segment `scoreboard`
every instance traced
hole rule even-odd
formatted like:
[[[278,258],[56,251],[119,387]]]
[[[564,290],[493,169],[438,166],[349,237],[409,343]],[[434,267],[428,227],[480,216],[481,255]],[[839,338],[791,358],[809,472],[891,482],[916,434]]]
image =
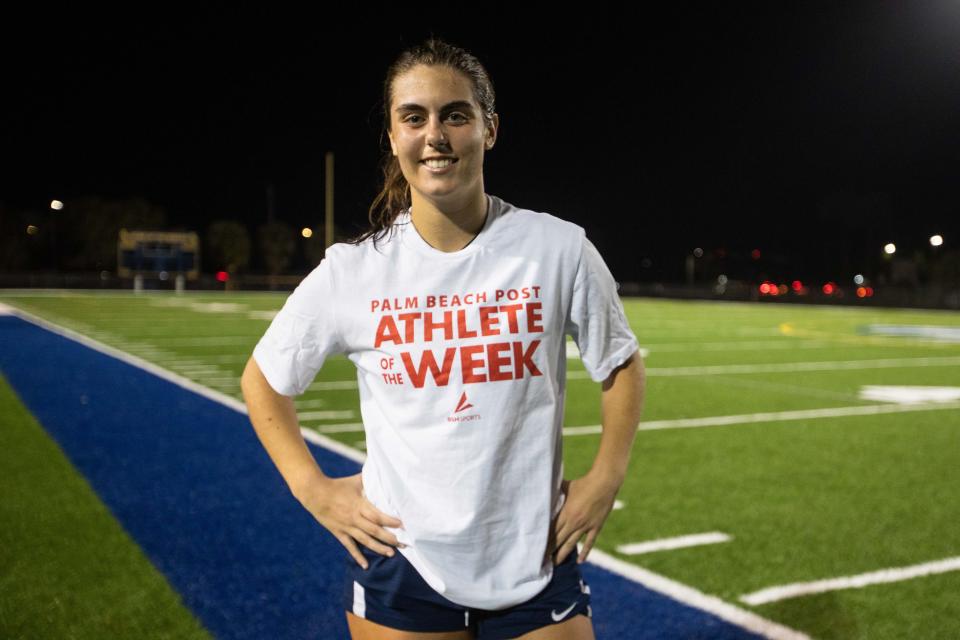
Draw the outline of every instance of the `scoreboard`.
[[[131,231],[121,228],[118,243],[118,276],[127,278],[139,275],[151,278],[167,279],[171,275],[183,274],[187,279],[196,280],[199,276],[199,239],[196,232]]]

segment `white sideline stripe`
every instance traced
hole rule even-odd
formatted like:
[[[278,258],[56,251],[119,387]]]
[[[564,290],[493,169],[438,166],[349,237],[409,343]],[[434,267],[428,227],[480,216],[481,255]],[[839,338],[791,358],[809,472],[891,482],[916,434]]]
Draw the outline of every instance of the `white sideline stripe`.
[[[773,640],[811,640],[808,635],[772,621],[717,598],[633,564],[616,558],[594,548],[590,552],[588,561],[600,567],[640,584],[649,589],[665,595],[679,602],[712,614],[726,621]]]
[[[677,601],[702,610],[749,630],[763,635],[772,640],[810,640],[809,636],[769,620],[712,596],[708,596],[692,588],[647,570],[617,559],[596,549],[591,549],[590,556],[592,563],[672,598]],[[244,415],[248,415],[246,404],[233,397],[205,387],[156,365],[126,353],[19,309],[13,309],[13,314],[37,325],[136,367],[140,368],[181,387],[217,402]],[[362,465],[366,459],[366,454],[307,428],[301,427],[301,433],[306,440]]]
[[[925,576],[960,570],[960,556],[899,568],[892,568],[851,576],[801,583],[796,583],[767,588],[753,593],[741,596],[740,600],[750,605],[755,606],[790,598],[836,590],[865,587],[869,585],[902,581]]]
[[[616,548],[618,552],[627,555],[636,555],[660,551],[727,542],[733,538],[729,535],[721,532],[708,532],[654,540],[638,543],[625,544]]]
[[[715,426],[754,423],[802,420],[851,416],[885,414],[918,411],[960,409],[960,402],[939,402],[935,403],[894,405],[867,405],[818,409],[706,417],[698,418],[652,421],[639,424],[638,431],[650,430]],[[563,428],[563,436],[593,435],[602,433],[602,424],[589,426],[567,427]]]
[[[249,414],[246,405],[234,397],[204,386],[155,364],[57,324],[18,308],[8,307],[12,310],[12,314],[43,328],[136,367],[149,372],[176,385],[235,410],[245,415]],[[312,430],[301,427],[301,432],[305,439],[361,464],[365,461],[366,455],[348,446],[319,434]]]

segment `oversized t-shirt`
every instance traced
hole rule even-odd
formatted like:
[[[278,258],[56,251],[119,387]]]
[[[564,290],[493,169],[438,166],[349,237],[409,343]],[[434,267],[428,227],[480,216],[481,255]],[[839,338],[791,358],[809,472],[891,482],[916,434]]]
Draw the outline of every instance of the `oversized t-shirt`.
[[[378,509],[401,520],[405,529],[387,528],[407,547],[399,549],[432,588],[454,603],[473,608],[500,609],[531,599],[551,581],[553,565],[547,546],[551,522],[563,504],[562,433],[567,366],[566,335],[571,335],[579,347],[584,367],[593,381],[602,382],[639,347],[627,322],[612,275],[582,227],[549,214],[522,209],[487,194],[488,211],[482,231],[460,251],[442,252],[426,243],[411,222],[409,209],[399,215],[387,237],[354,245],[338,242],[292,292],[252,352],[269,384],[282,395],[302,395],[328,356],[342,352],[355,364],[367,450],[362,476],[364,495]]]

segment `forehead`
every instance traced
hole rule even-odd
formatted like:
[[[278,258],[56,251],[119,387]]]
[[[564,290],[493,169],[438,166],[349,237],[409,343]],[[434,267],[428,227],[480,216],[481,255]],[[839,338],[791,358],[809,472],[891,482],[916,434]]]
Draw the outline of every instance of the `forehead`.
[[[403,105],[415,104],[427,109],[438,109],[448,103],[456,101],[466,101],[477,107],[474,97],[472,84],[468,77],[461,72],[446,66],[434,66],[418,65],[393,79],[391,111]]]

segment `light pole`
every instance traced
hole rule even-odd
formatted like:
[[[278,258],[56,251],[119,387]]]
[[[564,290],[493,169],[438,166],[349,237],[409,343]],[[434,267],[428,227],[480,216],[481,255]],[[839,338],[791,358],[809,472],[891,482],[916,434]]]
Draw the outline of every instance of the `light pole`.
[[[60,211],[65,207],[62,201],[54,199],[50,202],[49,207],[52,213],[51,218],[52,233],[53,255],[54,268],[55,272],[59,273],[59,256],[57,244],[57,220],[58,216],[56,212]]]

